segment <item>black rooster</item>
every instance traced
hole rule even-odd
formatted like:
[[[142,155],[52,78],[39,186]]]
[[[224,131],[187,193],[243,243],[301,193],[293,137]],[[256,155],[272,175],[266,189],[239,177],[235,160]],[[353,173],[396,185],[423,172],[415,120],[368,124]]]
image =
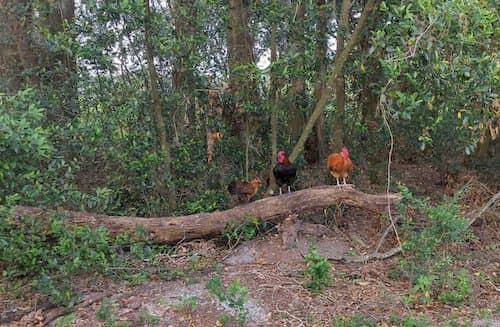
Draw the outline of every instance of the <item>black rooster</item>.
[[[279,151],[277,154],[277,163],[273,169],[273,173],[280,192],[280,196],[282,193],[282,186],[287,185],[288,189],[288,192],[291,192],[290,188],[296,178],[297,173],[297,169],[289,160],[284,151]]]

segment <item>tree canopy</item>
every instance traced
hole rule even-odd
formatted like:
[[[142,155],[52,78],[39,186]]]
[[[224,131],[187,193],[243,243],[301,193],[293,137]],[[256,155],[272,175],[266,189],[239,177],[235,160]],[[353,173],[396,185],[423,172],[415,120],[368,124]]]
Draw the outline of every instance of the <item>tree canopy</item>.
[[[276,150],[283,149],[300,168],[310,163],[322,165],[328,153],[348,145],[355,161],[365,166],[373,182],[383,176],[390,129],[406,160],[422,157],[435,163],[446,173],[474,159],[496,170],[494,158],[499,130],[497,36],[498,18],[494,1],[425,0],[411,1],[283,1],[203,0],[187,2],[175,1],[124,0],[115,2],[94,0],[48,2],[40,0],[2,1],[0,8],[1,25],[0,134],[3,157],[0,173],[0,204],[13,203],[59,205],[116,214],[156,215],[166,213],[188,214],[226,206],[226,185],[235,178],[249,180],[257,175],[266,180],[274,163]]]

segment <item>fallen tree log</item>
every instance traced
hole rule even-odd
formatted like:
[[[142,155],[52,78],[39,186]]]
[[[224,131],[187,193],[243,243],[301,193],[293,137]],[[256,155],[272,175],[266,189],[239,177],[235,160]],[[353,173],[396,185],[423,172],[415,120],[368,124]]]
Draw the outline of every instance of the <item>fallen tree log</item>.
[[[388,200],[393,204],[401,198],[397,194],[382,195],[373,195],[364,193],[351,187],[327,186],[322,186],[302,190],[278,196],[269,197],[223,211],[217,211],[209,213],[201,213],[184,216],[170,217],[158,217],[150,218],[123,216],[112,216],[100,215],[86,212],[64,211],[59,212],[65,216],[65,223],[88,226],[94,228],[100,226],[106,227],[112,235],[119,233],[126,232],[133,234],[137,226],[143,228],[149,235],[154,242],[171,244],[181,241],[212,236],[222,233],[229,222],[241,223],[249,216],[258,218],[264,221],[276,221],[293,213],[309,209],[322,208],[337,204],[343,204],[368,210],[377,213],[386,212]],[[37,208],[20,206],[15,208],[14,217],[24,216],[45,217],[53,213]]]

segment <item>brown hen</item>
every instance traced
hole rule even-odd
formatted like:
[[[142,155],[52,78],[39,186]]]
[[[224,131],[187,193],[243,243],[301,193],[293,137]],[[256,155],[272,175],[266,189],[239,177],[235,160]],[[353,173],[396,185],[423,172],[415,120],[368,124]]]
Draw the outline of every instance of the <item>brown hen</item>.
[[[349,153],[347,147],[343,147],[339,153],[329,155],[327,162],[328,169],[329,169],[331,174],[336,180],[338,185],[340,185],[339,178],[343,178],[344,185],[346,185],[346,179],[353,170],[353,164],[349,157]]]

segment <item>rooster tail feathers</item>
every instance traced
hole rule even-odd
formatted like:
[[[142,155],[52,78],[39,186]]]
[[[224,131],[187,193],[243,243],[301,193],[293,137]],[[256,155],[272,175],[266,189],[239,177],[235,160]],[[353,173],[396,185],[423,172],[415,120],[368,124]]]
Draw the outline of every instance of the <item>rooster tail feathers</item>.
[[[237,186],[236,181],[232,181],[228,186],[227,189],[230,194],[235,194],[236,192],[236,188]]]

